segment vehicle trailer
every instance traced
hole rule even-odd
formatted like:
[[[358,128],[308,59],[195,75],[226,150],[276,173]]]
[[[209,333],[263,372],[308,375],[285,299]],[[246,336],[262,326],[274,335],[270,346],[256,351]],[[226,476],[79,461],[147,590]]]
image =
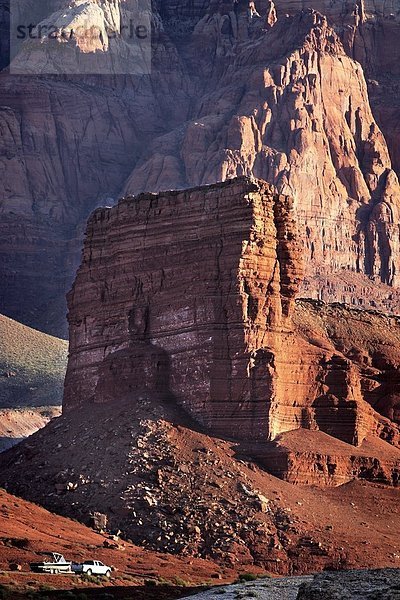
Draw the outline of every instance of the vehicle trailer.
[[[66,561],[63,555],[58,553],[48,552],[43,553],[46,557],[43,561],[30,563],[30,569],[34,572],[41,573],[58,574],[62,573],[67,574],[73,573],[72,568],[72,562]]]

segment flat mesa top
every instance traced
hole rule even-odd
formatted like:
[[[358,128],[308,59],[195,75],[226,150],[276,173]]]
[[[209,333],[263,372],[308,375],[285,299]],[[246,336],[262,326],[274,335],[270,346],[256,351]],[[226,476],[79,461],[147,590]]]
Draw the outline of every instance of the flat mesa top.
[[[234,178],[213,184],[208,184],[187,188],[168,190],[157,192],[143,192],[137,195],[128,195],[120,199],[117,204],[112,207],[100,207],[93,212],[90,219],[92,219],[113,211],[123,204],[136,204],[140,202],[158,199],[170,199],[178,196],[182,196],[188,199],[193,194],[197,192],[202,192],[206,194],[212,193],[213,195],[216,191],[232,187],[239,187],[243,189],[243,192],[257,192],[264,191],[273,194],[278,193],[274,186],[261,179],[245,176]]]

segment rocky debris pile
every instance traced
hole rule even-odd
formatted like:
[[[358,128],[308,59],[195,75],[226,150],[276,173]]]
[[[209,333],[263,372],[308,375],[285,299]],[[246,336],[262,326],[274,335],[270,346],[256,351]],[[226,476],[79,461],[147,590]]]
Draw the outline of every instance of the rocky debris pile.
[[[196,443],[186,457],[181,457],[176,446],[176,433],[170,423],[141,420],[139,424],[139,432],[128,455],[129,473],[132,478],[123,495],[124,505],[130,512],[130,519],[123,525],[125,534],[130,536],[141,546],[175,554],[208,557],[233,567],[238,564],[251,564],[266,561],[262,557],[268,555],[267,564],[272,571],[281,571],[280,562],[286,563],[286,551],[293,543],[287,533],[293,534],[297,538],[296,520],[290,514],[252,487],[244,472],[234,462],[230,471],[226,469],[215,449]],[[299,547],[305,547],[301,538]]]
[[[49,596],[49,591],[44,592],[43,587],[46,583],[53,588],[60,587],[59,594],[66,596],[60,589],[75,588],[74,575],[60,579],[52,577],[48,578],[30,572],[30,563],[43,560],[43,552],[57,552],[63,554],[67,559],[77,563],[90,559],[97,559],[113,567],[113,586],[121,591],[117,594],[123,597],[122,586],[130,586],[130,590],[126,589],[125,597],[137,599],[137,593],[147,580],[174,584],[177,578],[193,585],[200,585],[211,579],[219,579],[223,581],[232,581],[238,572],[218,566],[215,562],[150,552],[126,542],[120,542],[117,547],[114,541],[71,519],[66,519],[43,508],[6,493],[0,489],[0,585],[11,589],[6,597],[14,600],[18,590],[22,589],[25,595]],[[104,589],[96,593],[102,597],[107,596]],[[29,591],[25,588],[29,579]],[[55,589],[51,595],[57,596]]]
[[[222,440],[214,439],[183,424],[181,412],[171,406],[156,403],[143,395],[133,404],[125,401],[111,411],[107,405],[79,409],[62,417],[11,452],[6,453],[0,463],[1,484],[19,494],[43,503],[50,509],[92,525],[95,512],[97,527],[102,520],[108,531],[116,534],[106,543],[122,551],[127,539],[145,548],[191,557],[209,558],[226,567],[258,567],[273,573],[301,572],[308,568],[340,567],[347,564],[347,552],[336,547],[322,527],[316,533],[298,513],[303,503],[293,506],[280,490],[278,481],[265,474],[248,460],[235,459],[235,446]],[[15,468],[24,473],[24,478],[15,477]],[[29,469],[21,468],[27,461],[31,464]],[[44,444],[46,448],[46,457],[40,452]],[[99,443],[105,448],[98,453]]]

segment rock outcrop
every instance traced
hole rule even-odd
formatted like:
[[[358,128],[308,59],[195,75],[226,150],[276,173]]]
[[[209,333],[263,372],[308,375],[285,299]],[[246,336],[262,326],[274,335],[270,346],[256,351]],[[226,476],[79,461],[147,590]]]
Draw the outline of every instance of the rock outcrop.
[[[220,595],[224,594],[224,600],[235,600],[239,597],[257,598],[259,600],[279,600],[283,598],[290,600],[347,600],[397,600],[400,578],[399,569],[370,570],[364,569],[333,573],[318,574],[314,576],[281,578],[263,578],[249,582],[236,583],[232,585],[223,587],[217,590],[211,589],[194,595],[192,600],[217,600]]]
[[[373,600],[377,599],[386,600],[394,600],[398,594],[400,582],[400,574],[398,569],[385,569],[387,570],[363,571],[351,571],[335,574],[323,574],[315,576],[313,582],[306,582],[301,585],[297,596],[297,600],[316,600],[322,596],[327,600],[338,600],[344,598],[351,600]]]
[[[279,405],[274,401],[281,384],[275,370],[284,372],[283,362],[273,352],[279,342],[293,346],[290,321],[295,295],[302,276],[302,266],[290,199],[276,194],[268,184],[242,179],[213,187],[125,198],[115,208],[97,210],[89,221],[82,264],[69,298],[70,358],[67,374],[64,407],[66,411],[87,402],[104,402],[126,397],[134,391],[150,391],[167,397],[171,395],[199,421],[215,432],[236,437],[267,439],[282,428]]]
[[[400,110],[399,103],[400,65],[400,48],[397,42],[400,31],[400,2],[396,0],[380,2],[372,0],[335,1],[317,0],[306,0],[301,3],[303,9],[314,9],[327,16],[330,25],[334,27],[341,39],[347,54],[361,64],[368,81],[369,97],[373,113],[387,141],[394,169],[400,174],[400,133],[398,125]],[[279,17],[286,13],[295,14],[299,9],[299,2],[295,0],[281,0],[277,5]]]
[[[373,361],[378,359],[378,351],[368,362],[367,345],[346,350],[332,332],[308,331],[307,321],[293,322],[294,302],[304,269],[291,200],[277,193],[265,182],[243,178],[214,186],[174,192],[127,197],[112,209],[98,209],[89,220],[82,263],[69,299],[70,351],[63,408],[66,413],[89,403],[117,403],[141,392],[176,402],[212,434],[252,443],[252,452],[268,463],[271,448],[262,445],[286,432],[302,428],[325,433],[344,442],[339,455],[348,444],[357,446],[373,460],[387,452],[390,457],[385,463],[385,478],[379,469],[370,476],[395,484],[399,455],[397,379],[387,388],[375,385]],[[365,472],[363,460],[347,469],[333,469],[326,478],[314,476],[316,483],[338,483]],[[384,438],[380,446],[363,448],[365,439],[371,437]],[[381,368],[391,359],[382,357]],[[351,339],[351,333],[342,333],[342,338]]]
[[[246,20],[244,29],[240,26],[243,15],[232,12],[214,12],[210,11],[193,30],[192,49],[198,36],[206,48],[201,69],[212,81],[197,105],[193,119],[165,140],[157,140],[149,149],[149,159],[140,162],[126,184],[126,192],[167,188],[172,178],[178,181],[180,187],[209,183],[245,174],[260,177],[275,185],[279,191],[294,198],[296,215],[301,225],[306,264],[306,278],[303,290],[316,298],[366,304],[380,304],[392,310],[398,300],[398,291],[393,293],[384,287],[383,299],[370,297],[363,274],[379,283],[397,287],[399,236],[397,217],[400,202],[400,189],[397,177],[392,168],[386,143],[373,117],[369,104],[367,88],[361,66],[347,55],[340,40],[325,18],[316,12],[301,13],[291,17],[281,17],[273,27],[260,31],[249,26]],[[209,54],[220,56],[219,63],[210,70]],[[350,283],[342,281],[343,273],[350,275]],[[225,36],[214,33],[226,31],[231,32]]]

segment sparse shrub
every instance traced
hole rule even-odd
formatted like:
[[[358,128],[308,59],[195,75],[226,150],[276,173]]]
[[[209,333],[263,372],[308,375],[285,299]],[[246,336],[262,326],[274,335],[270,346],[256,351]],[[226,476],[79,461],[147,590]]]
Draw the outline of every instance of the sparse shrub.
[[[104,579],[98,576],[92,575],[83,574],[82,577],[82,579],[86,582],[92,583],[96,585],[100,585],[104,583]]]
[[[8,600],[9,597],[10,599],[10,590],[4,586],[2,585],[0,585],[0,600]]]
[[[171,586],[172,584],[171,580],[167,579],[163,577],[158,577],[157,579],[157,583],[158,585]]]
[[[175,585],[181,587],[190,587],[191,584],[187,581],[177,576],[173,579]]]
[[[248,582],[257,580],[259,576],[253,573],[242,573],[238,575],[237,583],[239,583]]]
[[[54,590],[57,589],[51,586],[46,584],[42,584],[41,586],[40,584],[39,590],[42,592],[49,592]]]

